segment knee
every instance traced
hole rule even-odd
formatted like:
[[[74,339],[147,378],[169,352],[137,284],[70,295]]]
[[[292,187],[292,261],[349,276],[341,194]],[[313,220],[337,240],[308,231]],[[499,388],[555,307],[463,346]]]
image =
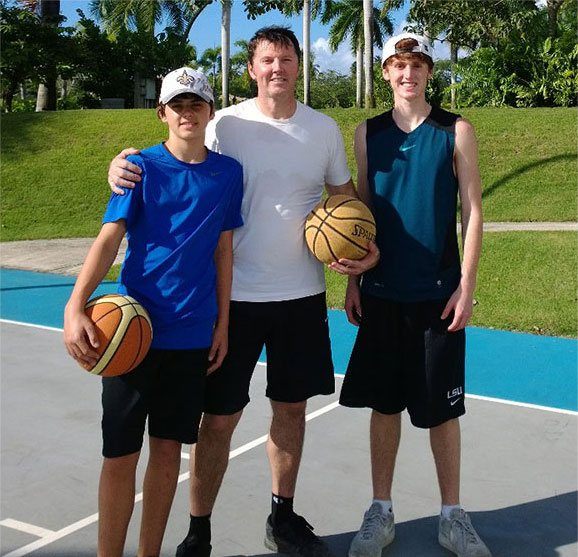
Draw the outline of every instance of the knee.
[[[212,437],[227,438],[231,437],[240,419],[242,412],[239,412],[232,415],[222,415],[204,414],[201,425],[201,435],[207,435]]]
[[[135,474],[140,452],[130,453],[132,454],[116,457],[106,457],[103,459],[102,472],[109,477],[123,478]]]
[[[155,437],[150,437],[149,441],[150,453],[150,458],[167,463],[178,461],[176,462],[180,462],[182,445],[179,441],[168,439],[163,439]]]
[[[273,419],[285,423],[300,423],[305,421],[306,408],[307,402],[303,401],[304,402],[289,403],[272,402]]]

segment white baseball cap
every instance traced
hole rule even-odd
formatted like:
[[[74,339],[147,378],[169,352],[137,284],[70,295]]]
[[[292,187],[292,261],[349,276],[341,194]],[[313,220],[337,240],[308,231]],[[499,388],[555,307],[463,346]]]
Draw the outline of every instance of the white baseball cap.
[[[434,57],[434,52],[433,47],[428,39],[424,36],[412,33],[403,33],[392,37],[387,41],[383,48],[382,55],[382,65],[392,56],[402,53],[421,53],[429,57],[433,63]],[[396,44],[405,39],[413,39],[418,43],[412,49],[396,49]]]
[[[169,73],[163,78],[159,100],[160,103],[165,104],[179,94],[190,93],[195,94],[207,102],[214,102],[214,98],[212,89],[206,77],[202,72],[188,67],[182,67]]]

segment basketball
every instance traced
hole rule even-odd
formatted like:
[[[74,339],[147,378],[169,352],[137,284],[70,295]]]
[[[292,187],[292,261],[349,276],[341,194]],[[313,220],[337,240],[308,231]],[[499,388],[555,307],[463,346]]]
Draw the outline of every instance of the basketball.
[[[150,347],[152,339],[152,325],[147,311],[134,299],[128,296],[114,294],[97,297],[91,300],[85,305],[85,313],[94,323],[100,346],[94,350],[101,356],[95,366],[89,371],[93,374],[108,377],[121,375],[129,372],[142,362]]]
[[[359,199],[344,195],[333,195],[322,201],[313,209],[306,220],[305,235],[307,245],[316,258],[324,263],[329,264],[343,258],[354,260],[362,259],[368,252],[369,241],[375,241],[376,226],[373,216],[368,208]]]

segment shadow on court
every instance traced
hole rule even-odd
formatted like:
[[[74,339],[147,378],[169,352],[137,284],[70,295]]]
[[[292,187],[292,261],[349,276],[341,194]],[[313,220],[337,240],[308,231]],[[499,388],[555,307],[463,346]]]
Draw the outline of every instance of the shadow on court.
[[[576,520],[578,492],[571,492],[562,495],[491,511],[469,513],[478,531],[486,541],[492,552],[494,557],[555,557],[560,555],[557,549],[578,541],[578,536]],[[431,516],[396,524],[396,539],[383,553],[383,557],[425,557],[446,556],[452,554],[438,545],[437,538],[438,516]],[[351,541],[356,532],[348,532],[324,537],[336,557],[346,556]],[[271,553],[265,553],[247,555],[235,554],[226,557],[270,557]]]

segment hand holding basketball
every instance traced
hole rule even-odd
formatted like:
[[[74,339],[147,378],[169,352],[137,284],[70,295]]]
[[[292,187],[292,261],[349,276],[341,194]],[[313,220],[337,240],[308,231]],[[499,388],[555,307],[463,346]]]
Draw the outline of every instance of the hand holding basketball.
[[[305,230],[305,237],[308,247],[318,260],[329,265],[335,262],[341,262],[340,273],[349,274],[341,260],[355,261],[362,260],[370,253],[369,243],[375,240],[375,221],[371,212],[359,199],[345,195],[333,195],[318,204],[311,212],[306,221]]]
[[[374,242],[370,241],[368,245],[368,254],[360,260],[354,260],[342,258],[337,262],[332,262],[329,266],[331,269],[341,274],[358,276],[362,274],[376,265],[380,258],[380,254],[379,250]]]
[[[64,341],[68,354],[77,361],[80,366],[87,370],[92,369],[98,360],[99,356],[97,350],[99,343],[95,328],[93,323],[80,308],[77,312],[72,308],[67,306],[64,317]]]

